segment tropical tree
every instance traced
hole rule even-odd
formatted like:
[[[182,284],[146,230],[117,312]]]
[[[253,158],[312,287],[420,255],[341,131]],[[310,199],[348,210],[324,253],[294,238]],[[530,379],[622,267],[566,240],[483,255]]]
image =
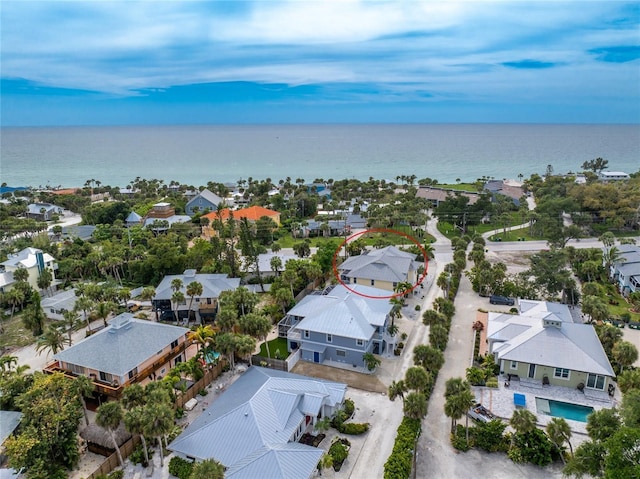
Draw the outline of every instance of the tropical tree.
[[[101,427],[107,430],[111,438],[116,451],[120,466],[123,467],[124,463],[123,458],[115,437],[115,433],[123,419],[123,411],[119,402],[115,401],[111,401],[102,404],[96,411],[96,424]]]
[[[10,317],[12,318],[15,312],[16,308],[19,304],[23,304],[25,299],[25,295],[24,290],[15,287],[4,293],[4,300],[11,306],[11,310]]]
[[[220,331],[224,333],[233,331],[233,330],[237,323],[237,312],[235,308],[227,305],[221,307],[218,313],[216,320],[216,325],[219,327]]]
[[[179,291],[174,291],[171,298],[171,301],[174,306],[174,312],[175,320],[177,321],[179,320],[178,313],[178,306],[185,301],[185,297],[183,293],[182,292],[178,290]]]
[[[435,324],[430,327],[429,336],[429,341],[431,346],[440,350],[445,351],[448,340],[448,330],[444,325],[440,324]]]
[[[132,434],[136,434],[140,437],[142,444],[145,460],[145,465],[149,465],[149,459],[148,450],[144,434],[145,422],[145,414],[143,406],[138,406],[125,411],[123,418],[126,430]]]
[[[48,292],[51,285],[53,281],[53,277],[52,273],[49,269],[45,268],[40,273],[38,277],[37,282],[38,287],[42,290],[46,290]]]
[[[621,340],[623,336],[623,332],[618,328],[612,325],[608,324],[604,324],[600,326],[596,326],[596,332],[605,351],[609,359],[613,357],[613,349],[616,343],[617,343]]]
[[[143,421],[144,422],[143,431],[144,435],[156,438],[159,446],[159,454],[161,467],[164,467],[162,438],[171,431],[174,425],[174,412],[168,403],[152,401],[145,407]]]
[[[78,322],[79,318],[76,312],[73,310],[69,311],[63,310],[64,325],[67,329],[68,340],[68,344],[71,345],[72,343],[72,335],[75,327],[79,324]]]
[[[69,345],[70,341],[61,330],[51,325],[47,329],[43,335],[37,340],[35,349],[39,356],[43,351],[48,350],[55,355],[60,351],[63,350],[65,345]]]
[[[74,306],[74,310],[83,312],[83,318],[87,325],[87,329],[91,330],[88,312],[92,310],[95,304],[93,300],[85,296],[80,296],[76,301]]]
[[[432,309],[424,311],[423,316],[422,315],[423,323],[428,326],[431,326],[435,324],[446,324],[447,318],[441,313],[435,310]]]
[[[605,441],[614,434],[621,427],[621,421],[616,409],[612,409],[604,408],[605,409],[596,410],[587,417],[587,432],[590,438],[595,441]]]
[[[270,265],[271,269],[275,272],[276,276],[279,276],[280,270],[282,269],[283,265],[281,258],[277,256],[275,256],[270,259]]]
[[[572,433],[570,427],[564,418],[557,417],[553,417],[547,425],[546,430],[548,436],[551,441],[556,447],[564,464],[566,463],[563,452],[563,446],[565,442],[568,444],[573,457],[573,449],[570,441]]]
[[[190,341],[197,344],[198,351],[207,346],[212,341],[215,336],[215,332],[211,325],[199,325],[195,330],[188,333],[188,337]]]
[[[26,327],[31,330],[34,336],[39,336],[43,334],[45,320],[45,316],[41,306],[41,299],[39,294],[37,291],[33,291],[31,295],[31,303],[25,310],[23,314],[23,322]]]
[[[327,469],[333,466],[333,458],[330,454],[326,453],[324,453],[317,465],[318,471],[320,476],[322,476],[322,470],[326,468]]]
[[[20,266],[13,271],[13,277],[16,282],[27,282],[29,278],[29,271],[24,267]]]
[[[225,332],[219,334],[215,336],[214,345],[215,349],[228,358],[231,369],[233,370],[235,365],[234,358],[237,347],[234,333]]]
[[[412,419],[420,420],[426,416],[428,410],[428,406],[427,399],[425,394],[421,392],[410,392],[406,397],[404,401],[403,407],[403,411],[406,416]]]
[[[225,467],[220,463],[212,459],[208,459],[203,461],[195,463],[191,474],[188,479],[223,479],[224,477]]]
[[[612,350],[612,355],[618,366],[618,374],[622,373],[623,370],[633,365],[638,358],[638,351],[634,344],[628,341],[621,340],[615,343]]]
[[[640,389],[640,369],[632,369],[623,371],[617,378],[617,382],[618,386],[623,394],[627,392],[632,389]]]
[[[243,334],[239,334],[234,336],[235,347],[235,351],[242,357],[248,357],[250,366],[252,364],[251,355],[255,351],[256,347],[256,339],[248,335]]]
[[[85,398],[92,397],[95,387],[94,383],[88,377],[83,375],[80,375],[74,378],[74,385],[78,396],[82,405],[86,425],[89,426],[89,420],[87,411],[87,407]]]
[[[401,397],[404,402],[404,395],[407,391],[407,388],[403,380],[398,381],[392,381],[391,385],[388,388],[388,396],[391,401],[394,401],[397,397]]]
[[[381,362],[379,358],[378,358],[374,355],[370,353],[366,353],[364,354],[363,355],[363,359],[366,366],[369,371],[373,371],[377,366],[381,364]]]
[[[524,409],[515,409],[509,423],[516,433],[521,435],[533,431],[536,427],[536,416],[528,410]]]
[[[97,304],[95,311],[95,315],[103,321],[104,327],[108,327],[107,319],[111,314],[117,310],[117,306],[114,302],[110,301],[102,301]]]
[[[140,294],[140,299],[144,301],[148,301],[152,300],[155,295],[155,288],[151,287],[147,287],[143,288]]]
[[[444,363],[444,355],[440,350],[428,345],[419,345],[414,348],[413,357],[414,355],[414,363],[433,373],[438,372]]]
[[[188,310],[190,315],[192,304],[195,296],[201,296],[203,292],[203,285],[199,282],[193,281],[187,285],[186,290],[186,295],[190,298]]]

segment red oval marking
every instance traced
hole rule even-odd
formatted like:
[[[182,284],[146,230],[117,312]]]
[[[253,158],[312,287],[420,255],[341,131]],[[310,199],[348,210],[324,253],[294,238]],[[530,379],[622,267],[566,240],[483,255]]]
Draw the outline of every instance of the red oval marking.
[[[348,290],[357,295],[368,298],[377,299],[389,299],[405,295],[415,290],[423,282],[427,275],[428,267],[428,258],[425,250],[422,244],[414,237],[403,232],[391,229],[383,228],[374,228],[365,230],[347,237],[339,246],[333,256],[332,262],[333,272],[338,282]],[[337,258],[341,249],[346,246],[348,242],[360,236],[369,233],[390,233],[399,235],[406,238],[417,245],[423,256],[424,260],[424,271],[415,284],[409,289],[386,296],[380,296],[368,295],[357,291],[347,285],[340,277],[337,267]]]

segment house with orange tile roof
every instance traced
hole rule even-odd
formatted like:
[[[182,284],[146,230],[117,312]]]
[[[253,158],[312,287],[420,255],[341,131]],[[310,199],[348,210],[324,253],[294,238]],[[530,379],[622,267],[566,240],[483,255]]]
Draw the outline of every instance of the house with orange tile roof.
[[[214,229],[210,226],[217,220],[227,221],[232,214],[235,220],[239,221],[245,218],[247,219],[249,223],[255,223],[261,218],[266,216],[274,221],[280,227],[280,213],[260,206],[252,206],[250,207],[236,210],[232,210],[225,208],[215,212],[212,212],[202,216],[202,218],[206,218],[210,221],[208,226],[203,226],[203,233],[207,236],[211,236],[216,234]]]

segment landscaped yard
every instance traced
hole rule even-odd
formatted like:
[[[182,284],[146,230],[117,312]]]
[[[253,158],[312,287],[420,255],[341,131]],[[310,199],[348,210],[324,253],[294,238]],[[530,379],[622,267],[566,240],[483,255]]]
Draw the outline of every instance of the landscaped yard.
[[[288,356],[287,345],[287,340],[284,338],[275,338],[267,343],[269,348],[270,357],[276,359],[284,359]],[[268,357],[265,345],[263,342],[260,346],[260,355],[264,357]]]
[[[37,338],[33,336],[32,332],[24,326],[21,315],[16,313],[12,318],[4,320],[3,323],[4,333],[0,335],[0,351],[3,351],[7,348],[19,348],[34,343]]]

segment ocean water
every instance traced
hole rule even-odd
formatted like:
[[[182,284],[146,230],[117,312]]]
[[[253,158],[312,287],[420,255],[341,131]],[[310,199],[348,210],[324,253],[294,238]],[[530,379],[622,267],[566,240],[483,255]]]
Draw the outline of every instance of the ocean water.
[[[370,177],[392,180],[401,175],[436,178],[439,182],[472,181],[482,176],[515,179],[522,175],[526,178],[534,173],[543,174],[550,164],[556,174],[579,170],[584,161],[600,157],[609,160],[609,171],[634,172],[640,170],[640,125],[543,125],[537,124],[301,125],[293,125],[254,125],[8,128],[0,129],[0,181],[12,186],[81,186],[89,179],[99,180],[102,184],[124,187],[137,177],[161,179],[168,183],[173,180],[195,186],[206,185],[207,181],[236,183],[239,179],[303,179],[310,182],[317,178],[330,179],[356,178],[364,181]]]

